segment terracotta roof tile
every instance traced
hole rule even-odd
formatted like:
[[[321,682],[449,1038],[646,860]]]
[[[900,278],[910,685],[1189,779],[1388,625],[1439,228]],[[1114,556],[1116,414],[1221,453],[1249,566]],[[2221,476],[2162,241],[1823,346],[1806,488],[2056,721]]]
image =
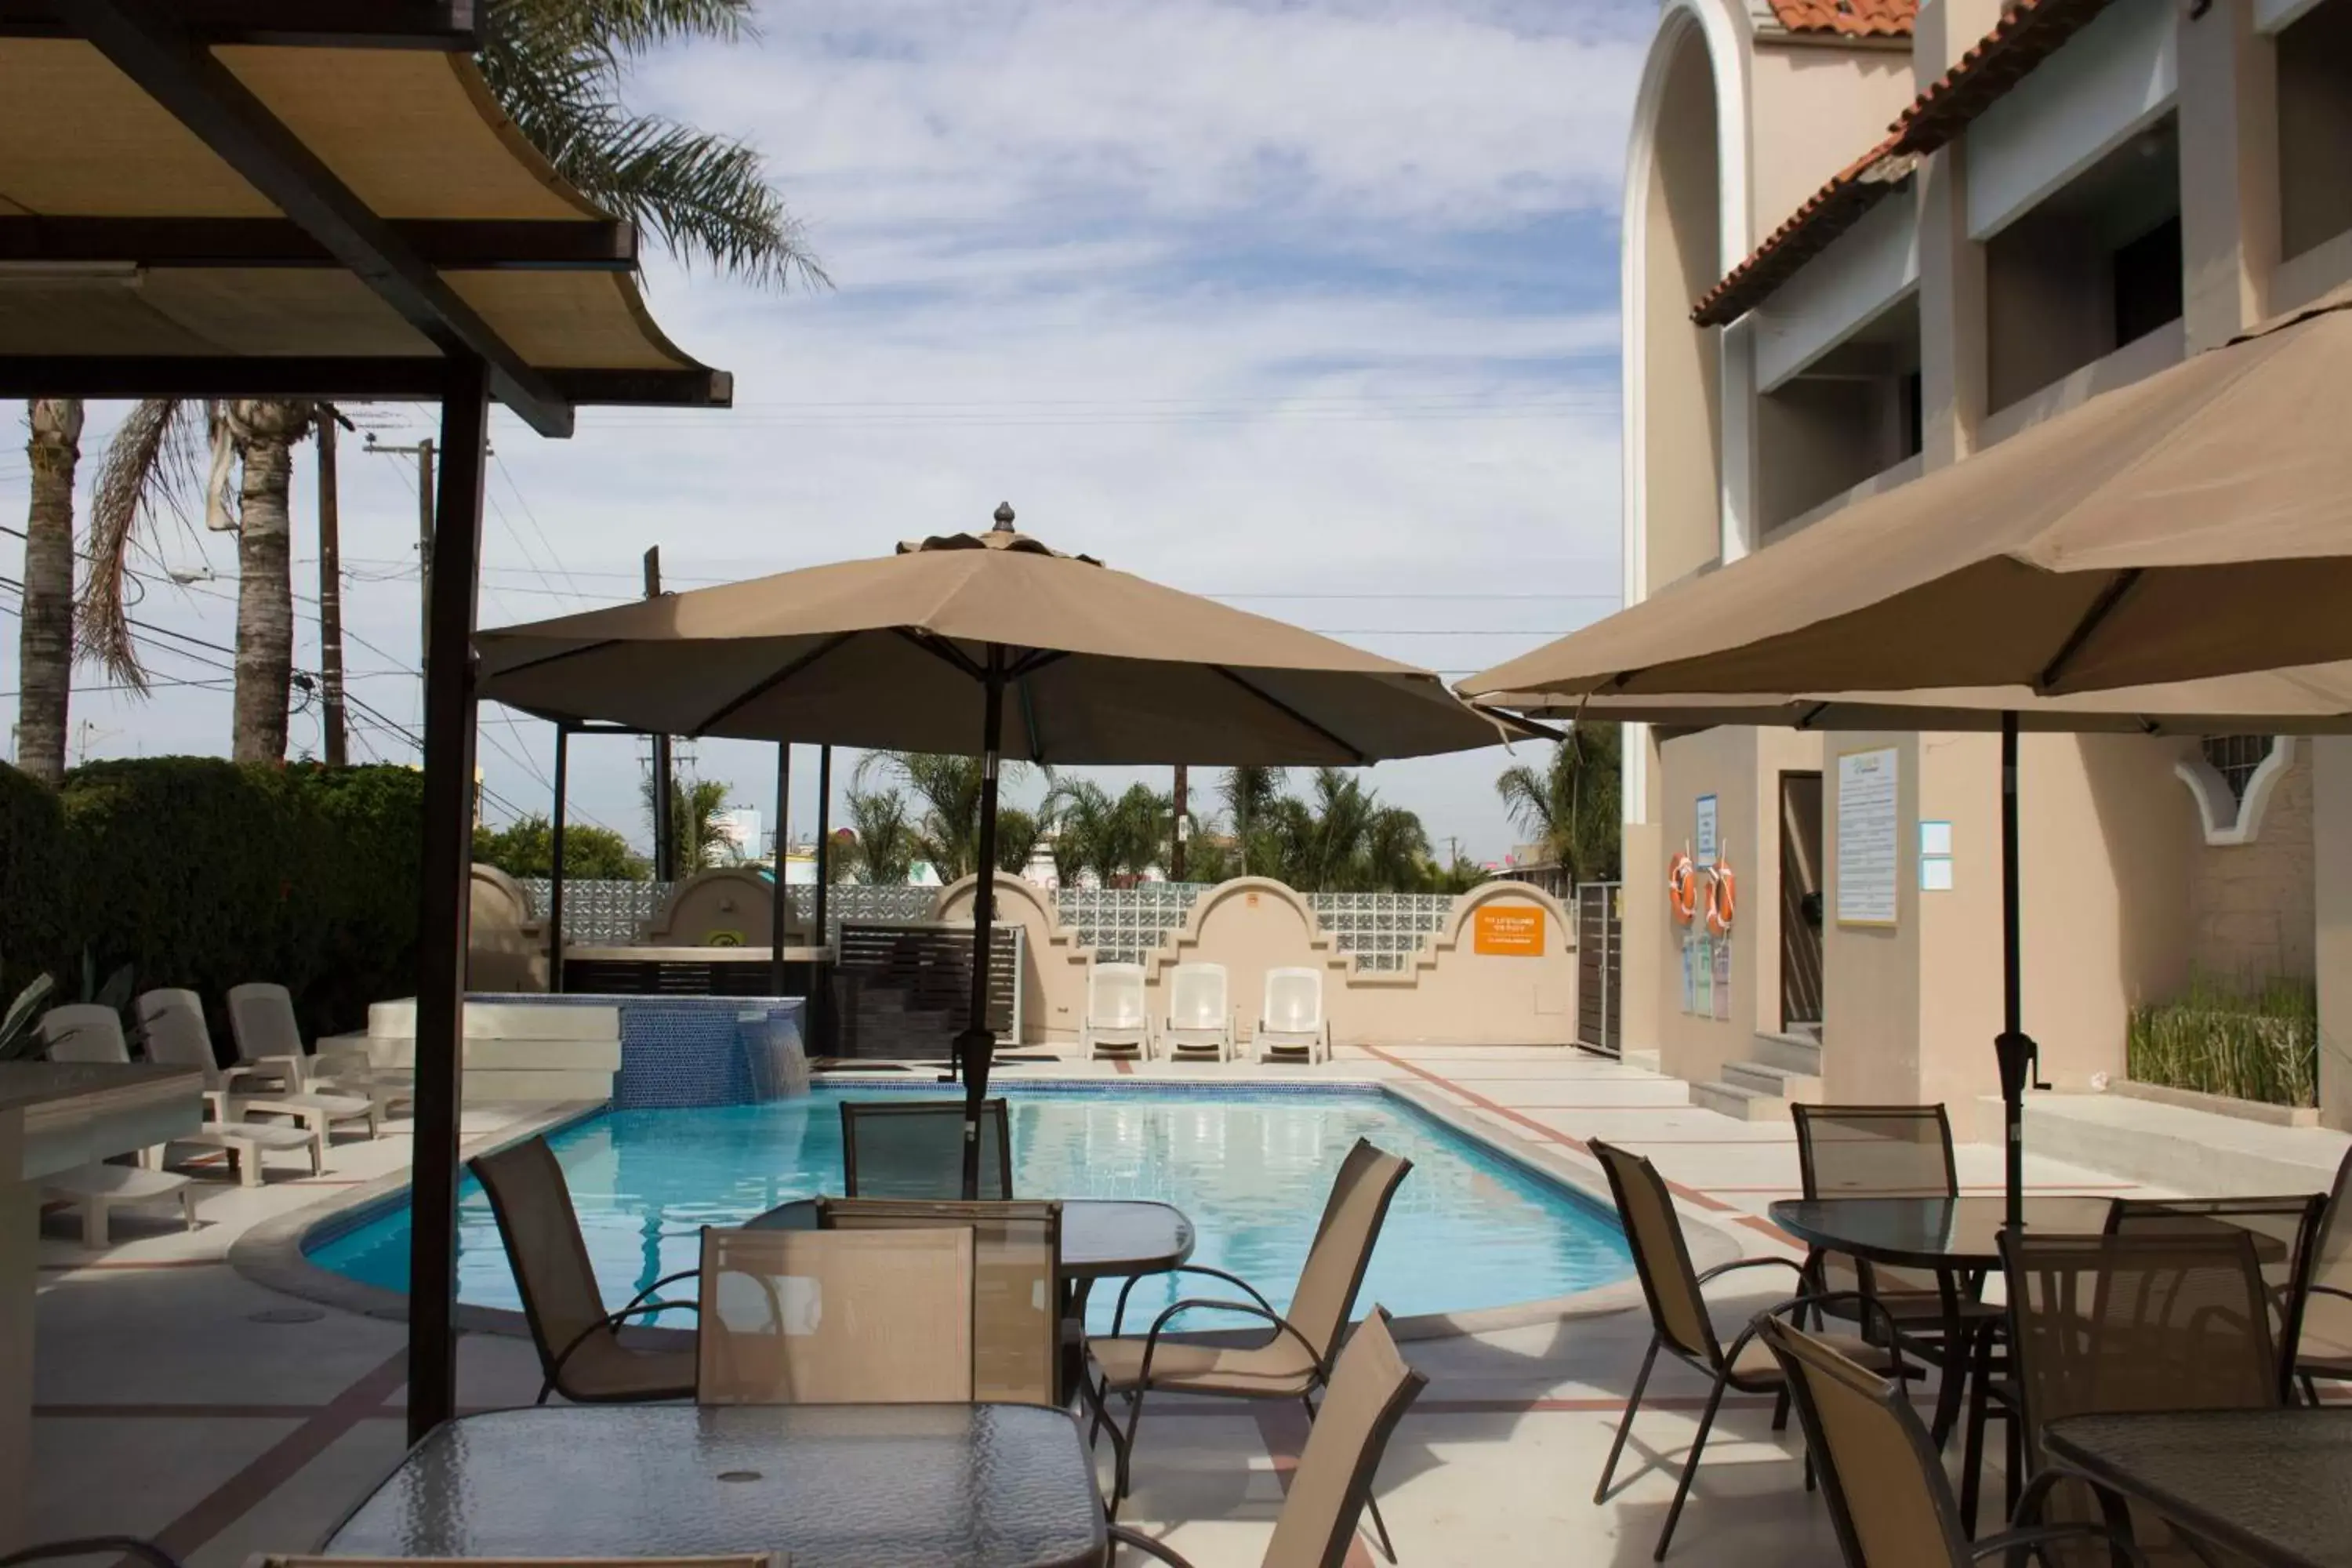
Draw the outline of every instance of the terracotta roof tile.
[[[1917,97],[1892,126],[1888,137],[1831,179],[1695,305],[1692,320],[1703,326],[1727,324],[1753,309],[1910,174],[1919,158],[1940,148],[2108,5],[2111,0],[2015,0],[1991,32]],[[1777,13],[1814,0],[1771,0]],[[1847,0],[1861,8],[1896,0]]]
[[[1768,0],[1779,24],[1791,32],[1836,34],[1850,37],[1907,37],[1912,33],[1917,0]]]

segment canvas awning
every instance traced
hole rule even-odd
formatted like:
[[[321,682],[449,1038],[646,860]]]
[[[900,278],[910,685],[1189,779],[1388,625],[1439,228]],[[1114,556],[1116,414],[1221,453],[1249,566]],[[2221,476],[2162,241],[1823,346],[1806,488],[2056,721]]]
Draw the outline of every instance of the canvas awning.
[[[494,395],[544,434],[567,434],[577,404],[727,405],[731,383],[672,344],[651,321],[634,279],[638,237],[571,188],[501,113],[470,58],[474,5],[396,0],[333,6],[205,0],[168,8],[122,0],[0,0],[0,396],[320,395],[437,398],[452,349],[489,364]]]

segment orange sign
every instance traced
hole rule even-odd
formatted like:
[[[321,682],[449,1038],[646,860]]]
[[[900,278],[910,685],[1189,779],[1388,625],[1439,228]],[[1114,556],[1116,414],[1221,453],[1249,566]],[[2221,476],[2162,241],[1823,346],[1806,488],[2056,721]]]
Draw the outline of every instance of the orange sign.
[[[1523,957],[1540,956],[1543,951],[1546,918],[1544,910],[1538,907],[1488,904],[1474,911],[1474,951],[1476,954]]]

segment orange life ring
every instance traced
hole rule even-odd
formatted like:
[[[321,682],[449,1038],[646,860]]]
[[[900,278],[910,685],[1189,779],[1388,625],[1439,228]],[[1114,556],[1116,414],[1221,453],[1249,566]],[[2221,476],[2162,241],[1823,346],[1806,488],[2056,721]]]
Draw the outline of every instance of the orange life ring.
[[[1736,889],[1734,872],[1727,861],[1719,859],[1711,871],[1710,884],[1706,896],[1706,924],[1710,932],[1718,935],[1727,934],[1733,925],[1736,905]]]
[[[1692,921],[1697,913],[1699,899],[1696,870],[1687,850],[1676,853],[1670,863],[1667,886],[1670,907],[1676,920],[1686,924]]]

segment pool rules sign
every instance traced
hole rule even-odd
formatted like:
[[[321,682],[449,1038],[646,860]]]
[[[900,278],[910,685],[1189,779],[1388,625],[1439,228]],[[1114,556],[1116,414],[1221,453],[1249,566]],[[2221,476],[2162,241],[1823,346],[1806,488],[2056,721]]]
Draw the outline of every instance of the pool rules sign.
[[[1840,753],[1838,758],[1835,857],[1835,918],[1840,926],[1893,927],[1897,920],[1898,859],[1898,751],[1888,747]]]

